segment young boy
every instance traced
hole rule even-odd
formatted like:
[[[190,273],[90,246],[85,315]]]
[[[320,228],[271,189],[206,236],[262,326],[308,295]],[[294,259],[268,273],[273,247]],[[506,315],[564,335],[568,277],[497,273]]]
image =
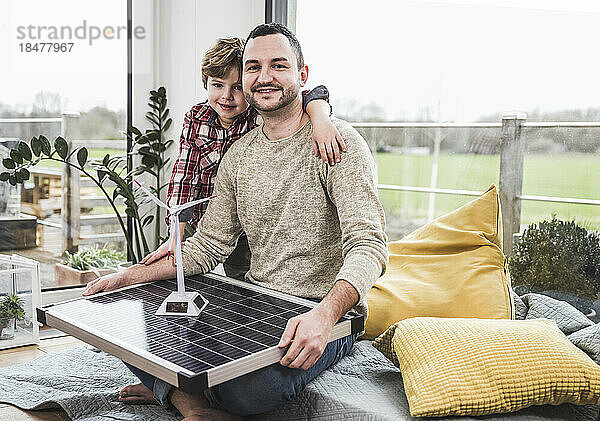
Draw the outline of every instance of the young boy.
[[[202,81],[208,93],[208,100],[195,105],[185,116],[180,142],[179,155],[173,167],[168,190],[167,203],[171,206],[211,196],[218,167],[224,154],[234,142],[263,122],[256,110],[248,104],[243,94],[240,75],[244,41],[239,38],[225,38],[220,40],[205,54],[202,65]],[[312,139],[314,152],[331,165],[340,162],[340,149],[345,152],[345,145],[338,131],[329,119],[330,107],[327,101],[328,93],[324,86],[319,86],[309,92],[303,92],[303,106],[312,120],[313,132]],[[242,280],[249,269],[250,253],[246,236],[242,234],[234,251],[223,264],[227,276]],[[206,210],[209,203],[205,202],[180,214],[180,230],[183,239],[193,234],[200,219]],[[141,263],[149,264],[168,254],[168,241],[145,257]]]

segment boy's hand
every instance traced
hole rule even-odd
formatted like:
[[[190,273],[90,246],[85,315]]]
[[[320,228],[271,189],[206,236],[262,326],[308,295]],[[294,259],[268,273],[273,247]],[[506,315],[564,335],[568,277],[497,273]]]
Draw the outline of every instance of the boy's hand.
[[[163,257],[168,255],[169,246],[170,238],[169,238],[160,246],[156,250],[151,252],[142,259],[140,263],[148,265],[158,260]],[[171,250],[171,254],[169,258],[173,257],[173,262],[175,262],[175,244],[172,244]]]
[[[108,291],[117,289],[127,285],[134,282],[129,282],[124,272],[118,272],[107,275],[101,277],[89,282],[86,289],[83,293],[84,296],[92,295],[102,291]]]
[[[341,160],[340,148],[342,152],[346,152],[346,146],[338,130],[328,117],[324,118],[316,118],[312,119],[313,133],[312,132],[313,150],[316,156],[321,156],[323,162],[333,165]]]
[[[167,255],[169,259],[172,258],[172,263],[175,264],[176,260],[175,254],[176,246],[174,239],[173,240],[173,244],[171,244],[171,253],[172,254],[168,255],[169,245],[170,237],[161,245],[155,250],[151,252],[142,259],[140,263],[145,265],[149,265]],[[186,223],[181,221],[179,224],[180,227],[181,241],[183,241],[184,234]]]

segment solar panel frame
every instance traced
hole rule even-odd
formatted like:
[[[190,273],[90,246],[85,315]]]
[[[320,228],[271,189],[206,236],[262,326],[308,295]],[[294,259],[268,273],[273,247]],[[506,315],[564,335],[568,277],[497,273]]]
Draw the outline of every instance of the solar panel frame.
[[[124,340],[74,317],[68,312],[92,300],[95,304],[105,296],[108,303],[119,303],[112,297],[130,297],[140,301],[144,317],[150,317],[151,309],[145,309],[144,305],[157,306],[164,297],[151,297],[143,288],[167,296],[170,291],[166,288],[172,281],[162,281],[133,285],[114,291],[100,293],[89,297],[82,297],[37,309],[39,320],[98,348],[188,393],[195,393],[279,361],[286,351],[276,345],[288,319],[300,313],[303,309],[316,307],[315,302],[216,274],[210,273],[185,278],[188,289],[195,285],[205,285],[205,290],[196,289],[208,299],[210,305],[196,318],[180,316],[154,320],[152,327],[164,334],[159,341],[146,337],[149,331],[144,331],[145,344],[134,344],[135,339]],[[332,329],[330,341],[364,330],[364,316],[349,311]],[[230,306],[234,304],[249,309],[262,319],[248,320],[248,316],[220,306]],[[194,332],[194,342],[173,334],[173,330]],[[220,317],[211,312],[221,312],[221,316],[235,317],[236,313],[248,324],[233,322],[228,317]],[[150,341],[157,343],[152,351],[145,349]],[[202,351],[201,357],[190,356],[190,351],[198,352]],[[242,331],[254,337],[238,335]],[[206,287],[208,281],[216,283]],[[204,323],[209,320],[216,325]],[[261,343],[259,338],[268,339]],[[286,302],[287,310],[281,304]],[[263,308],[253,308],[259,304]],[[266,344],[275,341],[273,346]],[[170,352],[169,359],[164,355]],[[256,297],[262,298],[258,303]],[[173,339],[165,335],[177,337]]]

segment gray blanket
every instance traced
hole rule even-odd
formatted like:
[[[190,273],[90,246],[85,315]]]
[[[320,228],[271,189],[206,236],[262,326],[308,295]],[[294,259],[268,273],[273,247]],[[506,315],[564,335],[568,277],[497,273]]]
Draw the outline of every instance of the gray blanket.
[[[110,420],[178,420],[182,418],[157,406],[147,405],[131,406],[117,402],[117,390],[137,380],[118,359],[87,347],[81,347],[58,354],[44,356],[25,364],[0,369],[0,401],[12,404],[25,409],[40,409],[61,406],[73,420],[99,421]],[[350,419],[373,420],[417,420],[410,416],[400,371],[367,341],[359,341],[348,356],[311,382],[298,398],[274,412],[249,418],[255,420],[343,420]],[[600,325],[595,325],[570,305],[541,295],[529,294],[516,302],[517,315],[519,319],[542,317],[554,319],[568,338],[600,364]],[[528,408],[517,413],[475,418],[467,417],[437,418],[441,421],[475,420],[514,421],[600,421],[598,406],[560,405]]]

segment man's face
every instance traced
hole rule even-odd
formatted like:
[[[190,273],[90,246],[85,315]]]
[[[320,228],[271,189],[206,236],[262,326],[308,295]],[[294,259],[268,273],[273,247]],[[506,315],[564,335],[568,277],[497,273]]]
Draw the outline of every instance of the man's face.
[[[297,64],[297,58],[287,38],[281,34],[272,34],[248,40],[243,57],[243,86],[245,99],[258,110],[268,112],[280,109],[288,105],[298,98],[299,89],[306,83],[308,72],[307,66],[299,70]]]

